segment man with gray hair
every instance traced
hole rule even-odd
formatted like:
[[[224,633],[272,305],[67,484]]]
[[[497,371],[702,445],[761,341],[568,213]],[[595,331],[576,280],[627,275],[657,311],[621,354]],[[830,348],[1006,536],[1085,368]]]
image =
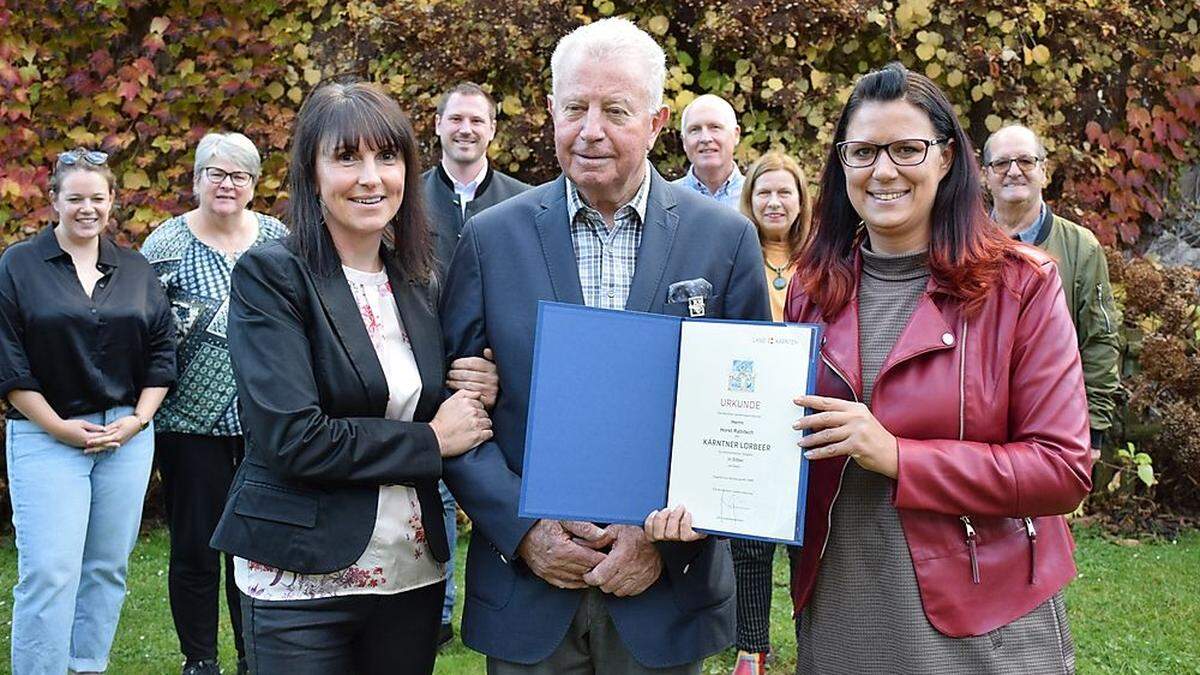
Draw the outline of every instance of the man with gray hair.
[[[686,106],[681,116],[680,130],[683,146],[690,163],[688,172],[673,183],[691,189],[734,209],[738,210],[744,177],[733,159],[733,153],[740,139],[740,130],[734,109],[725,99],[712,94],[705,94],[698,97]]]
[[[983,149],[984,177],[993,200],[993,216],[998,225],[1018,240],[1045,249],[1056,258],[1066,301],[1076,328],[1089,408],[1093,454],[1098,456],[1106,431],[1111,427],[1119,381],[1119,346],[1117,332],[1120,321],[1114,304],[1104,251],[1091,231],[1051,212],[1041,196],[1047,182],[1046,150],[1033,130],[1020,125],[1011,125],[996,131],[985,143]]]
[[[444,479],[475,524],[468,554],[462,635],[465,644],[488,655],[489,674],[699,673],[704,658],[730,645],[734,630],[734,585],[728,541],[712,537],[694,542],[651,542],[641,527],[519,518],[518,511],[538,300],[553,300],[609,309],[687,315],[694,310],[713,318],[767,320],[770,316],[760,249],[754,228],[741,214],[663,180],[646,157],[670,117],[662,101],[666,56],[650,36],[627,20],[612,18],[582,26],[560,40],[552,58],[552,93],[548,98],[561,177],[489,208],[466,223],[442,293],[441,317],[448,354],[454,357],[494,349],[501,382],[493,418],[494,439],[444,464]],[[604,401],[577,401],[603,415]]]

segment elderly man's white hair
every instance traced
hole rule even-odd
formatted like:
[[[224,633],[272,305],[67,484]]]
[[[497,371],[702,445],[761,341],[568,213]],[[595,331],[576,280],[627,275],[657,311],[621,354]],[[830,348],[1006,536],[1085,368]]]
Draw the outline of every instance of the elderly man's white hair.
[[[738,126],[736,113],[731,104],[727,101],[719,96],[712,94],[704,94],[697,97],[685,107],[680,118],[680,132],[686,132],[688,115],[691,110],[698,104],[711,104],[717,107],[722,112],[727,128],[731,130]]]
[[[651,111],[657,111],[662,105],[666,71],[664,52],[651,36],[626,19],[613,17],[581,26],[559,40],[551,59],[552,91],[557,99],[561,84],[572,76],[572,72],[582,60],[597,60],[614,64],[627,64],[632,71],[641,75],[645,99],[650,105]]]

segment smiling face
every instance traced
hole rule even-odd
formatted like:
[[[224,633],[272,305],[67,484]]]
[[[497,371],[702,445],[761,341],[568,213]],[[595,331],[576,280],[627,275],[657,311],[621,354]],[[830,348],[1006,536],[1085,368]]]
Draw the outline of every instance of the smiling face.
[[[219,156],[215,156],[207,162],[206,167],[218,168],[227,174],[238,173],[246,173],[252,176],[249,183],[241,187],[235,186],[230,176],[224,177],[220,183],[214,183],[202,170],[194,185],[194,190],[198,198],[200,211],[205,214],[220,217],[227,217],[241,213],[253,199],[255,183],[252,172],[229,159]]]
[[[697,100],[687,109],[682,131],[683,146],[688,159],[698,172],[715,172],[731,170],[733,165],[733,153],[738,143],[740,132],[732,111],[727,104],[713,97],[704,97]]]
[[[880,151],[874,165],[862,168],[844,167],[848,198],[867,228],[873,250],[884,253],[905,253],[928,248],[931,228],[931,214],[940,181],[949,172],[953,158],[953,142],[930,147],[924,161],[914,166],[897,166],[886,151]],[[938,135],[928,115],[921,109],[902,99],[884,102],[872,101],[863,103],[853,114],[846,127],[845,140],[885,144],[904,139],[937,139]]]
[[[800,214],[800,192],[792,172],[782,169],[764,172],[753,184],[751,201],[754,219],[763,241],[785,241],[790,229]]]
[[[59,230],[73,239],[81,241],[96,237],[106,228],[114,198],[113,190],[104,176],[94,171],[77,169],[63,175],[58,191],[53,196],[52,207],[59,217]]]
[[[496,127],[488,101],[483,96],[455,93],[447,99],[444,113],[435,117],[436,131],[441,143],[443,155],[451,161],[464,165],[472,164],[483,157],[496,132]]]
[[[1040,203],[1047,178],[1044,163],[1041,159],[1041,149],[1032,131],[1017,126],[1000,129],[992,136],[987,145],[989,162],[1020,159],[1035,160],[1033,165],[1027,172],[1022,172],[1017,163],[1011,161],[997,173],[989,168],[985,168],[984,175],[989,190],[997,204],[1020,206]]]
[[[362,143],[356,148],[325,148],[316,159],[316,174],[319,192],[327,227],[335,241],[366,237],[381,238],[385,229],[399,210],[404,198],[406,169],[403,158],[398,150],[385,149],[376,151]]]
[[[666,106],[652,112],[644,91],[644,83],[629,65],[585,60],[572,65],[549,103],[554,122],[556,154],[560,166],[592,206],[603,211],[607,208],[616,209],[632,197],[643,179],[646,157],[670,114]]]

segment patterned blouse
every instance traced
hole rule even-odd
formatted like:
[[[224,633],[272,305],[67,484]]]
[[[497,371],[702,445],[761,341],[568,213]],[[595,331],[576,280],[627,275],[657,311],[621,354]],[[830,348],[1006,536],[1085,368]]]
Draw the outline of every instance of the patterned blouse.
[[[178,380],[155,416],[155,430],[211,436],[237,436],[242,434],[236,403],[236,387],[227,348],[226,336],[231,272],[241,252],[231,256],[199,241],[188,226],[184,215],[163,222],[145,240],[141,252],[150,263],[164,288],[176,319]],[[259,233],[252,246],[285,236],[288,231],[280,221],[270,216],[255,212]]]
[[[416,490],[405,485],[380,486],[375,526],[367,546],[356,562],[346,569],[331,573],[307,575],[277,569],[264,564],[234,557],[234,574],[237,587],[248,596],[263,600],[299,600],[367,594],[394,594],[430,585],[445,578],[446,566],[433,558],[425,537]],[[385,418],[411,422],[422,390],[420,376],[408,336],[401,321],[386,272],[368,273],[342,267],[387,380],[389,395]]]

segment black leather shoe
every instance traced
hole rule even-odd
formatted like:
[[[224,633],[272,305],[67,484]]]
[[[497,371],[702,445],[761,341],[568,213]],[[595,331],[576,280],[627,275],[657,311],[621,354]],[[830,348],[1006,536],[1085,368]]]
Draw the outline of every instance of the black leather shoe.
[[[219,663],[215,660],[199,660],[197,661],[186,661],[182,668],[181,675],[220,675]]]

